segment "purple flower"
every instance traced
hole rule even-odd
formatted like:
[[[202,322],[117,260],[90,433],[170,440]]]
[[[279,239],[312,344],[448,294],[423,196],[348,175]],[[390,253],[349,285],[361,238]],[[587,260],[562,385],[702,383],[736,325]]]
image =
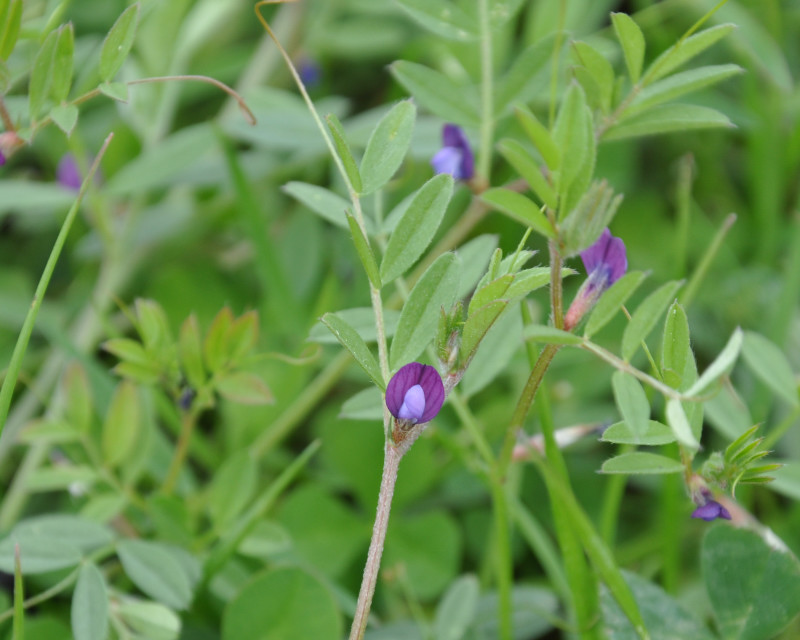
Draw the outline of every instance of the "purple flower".
[[[622,239],[612,236],[610,232],[606,227],[595,243],[586,249],[580,254],[588,275],[572,303],[565,317],[565,329],[569,331],[577,325],[585,314],[591,309],[603,293],[627,271],[627,261],[625,245]]]
[[[2,166],[5,164],[6,160],[6,158],[4,154],[0,150],[0,166]]]
[[[442,135],[443,147],[434,156],[430,162],[436,174],[449,174],[458,180],[470,180],[474,173],[474,157],[467,138],[462,129],[456,125],[450,124],[444,124]]]
[[[731,520],[731,516],[727,509],[718,502],[714,500],[710,500],[703,505],[696,508],[691,515],[692,518],[699,518],[707,521],[711,521],[717,518],[721,518]]]
[[[76,161],[72,154],[67,153],[63,155],[59,162],[56,173],[57,181],[65,188],[76,191],[80,190],[82,182],[81,174]]]
[[[317,86],[320,82],[322,75],[322,71],[320,66],[315,60],[305,57],[302,58],[297,66],[298,73],[304,85],[309,89]]]
[[[396,418],[411,424],[425,423],[433,419],[441,409],[444,399],[444,387],[440,376],[434,367],[414,362],[401,367],[389,382],[386,392],[386,404],[391,414]]]

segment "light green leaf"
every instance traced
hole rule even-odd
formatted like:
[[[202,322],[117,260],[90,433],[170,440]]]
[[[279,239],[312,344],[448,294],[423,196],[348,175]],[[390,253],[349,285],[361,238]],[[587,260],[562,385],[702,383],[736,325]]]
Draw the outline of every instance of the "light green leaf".
[[[299,201],[315,213],[330,222],[345,229],[349,228],[346,217],[345,212],[351,205],[349,201],[323,187],[301,182],[292,181],[283,186],[283,190]]]
[[[618,444],[636,444],[650,446],[654,446],[668,444],[675,441],[675,436],[671,429],[666,425],[657,421],[649,420],[647,426],[643,432],[636,434],[626,422],[620,422],[613,424],[606,428],[601,437],[601,440]]]
[[[123,621],[133,630],[149,640],[177,640],[181,630],[181,620],[173,611],[161,604],[153,602],[125,599],[118,604],[116,610]]]
[[[4,61],[8,59],[16,44],[20,30],[23,4],[22,0],[2,1],[2,9],[0,12],[0,60]]]
[[[479,309],[486,305],[499,299],[503,298],[510,285],[514,280],[514,275],[508,274],[483,285],[476,290],[470,301],[468,308],[468,316],[474,313]]]
[[[54,104],[58,105],[64,101],[68,96],[72,80],[74,48],[74,32],[72,24],[68,23],[59,28],[54,52],[50,96]]]
[[[728,373],[733,366],[737,358],[742,347],[744,335],[743,331],[738,327],[730,337],[726,345],[714,361],[707,368],[699,378],[685,393],[689,396],[696,396],[701,394],[720,377]]]
[[[373,252],[368,240],[364,235],[354,217],[346,210],[346,216],[355,248],[367,276],[371,284],[375,289],[380,290],[381,286],[381,279],[379,269]]]
[[[561,151],[561,165],[560,173],[557,183],[559,193],[563,199],[570,186],[580,173],[588,156],[592,151],[593,138],[587,128],[587,121],[590,117],[584,91],[577,83],[573,82],[566,91],[559,111],[553,131],[553,138]]]
[[[622,344],[622,355],[625,360],[629,361],[647,337],[674,298],[676,293],[682,284],[682,281],[672,281],[663,285],[644,300],[635,311],[623,335]]]
[[[78,107],[72,104],[63,104],[53,107],[50,111],[49,116],[58,127],[69,137],[76,124],[78,119],[79,113]]]
[[[667,312],[662,341],[662,353],[661,364],[664,381],[673,388],[680,388],[688,361],[693,357],[691,350],[688,320],[684,308],[675,300]],[[691,385],[693,380],[686,383]]]
[[[373,309],[368,306],[337,311],[336,314],[356,330],[364,342],[370,343],[377,341],[377,331]],[[308,340],[322,344],[334,344],[338,341],[323,323],[318,322],[311,329]],[[384,326],[386,338],[394,335],[399,317],[401,312],[389,309],[384,309]]]
[[[635,291],[643,281],[647,274],[639,271],[632,271],[622,277],[603,294],[592,312],[584,332],[585,337],[589,338],[596,333],[612,320],[621,307]]]
[[[180,360],[182,373],[186,376],[188,382],[195,389],[199,389],[205,384],[206,376],[202,353],[202,342],[199,325],[195,315],[190,315],[183,323],[180,330],[178,344],[178,353]]]
[[[233,402],[248,405],[262,405],[274,403],[274,396],[264,381],[257,374],[241,371],[236,371],[218,375],[215,379],[215,388],[220,395]]]
[[[76,566],[81,560],[81,553],[78,547],[58,539],[34,537],[17,537],[12,534],[0,543],[0,570],[10,574],[15,572],[15,546],[19,544],[21,552],[22,575],[31,575],[59,570]]]
[[[645,40],[641,30],[634,20],[626,14],[620,13],[611,13],[612,22],[617,37],[622,47],[628,71],[632,84],[636,84],[639,80],[641,73],[644,58],[645,48]]]
[[[459,359],[462,365],[469,362],[475,354],[480,343],[508,304],[508,300],[496,300],[471,312],[464,325],[462,332],[462,338],[459,355]]]
[[[531,228],[548,238],[555,238],[555,232],[543,212],[528,198],[510,189],[498,188],[491,188],[481,194],[481,199],[488,204],[520,223]],[[555,194],[550,189],[550,195],[555,198]]]
[[[440,174],[433,177],[419,189],[390,237],[380,268],[380,278],[382,282],[387,283],[402,275],[422,254],[433,239],[434,235],[440,224],[452,195],[454,183],[451,175]]]
[[[162,545],[147,541],[134,539],[124,539],[117,544],[117,554],[127,575],[139,589],[152,598],[172,608],[181,610],[187,608],[192,598],[192,591],[189,579],[179,561],[168,551]]]
[[[384,413],[384,397],[380,390],[371,386],[357,393],[348,399],[343,403],[338,417],[342,419],[365,420],[373,421],[382,420]]]
[[[549,344],[568,345],[577,345],[583,343],[583,337],[549,326],[541,325],[530,325],[525,328],[523,335],[525,339]]]
[[[434,337],[441,308],[449,309],[455,300],[455,294],[458,288],[461,266],[461,260],[453,253],[445,253],[438,258],[426,271],[414,287],[403,307],[395,336],[391,343],[390,356],[391,368],[396,369],[413,360],[421,353]]]
[[[114,24],[104,40],[100,56],[99,71],[101,79],[105,82],[110,82],[120,69],[130,51],[135,37],[138,20],[139,4],[137,3],[128,8],[122,13]]]
[[[798,383],[787,359],[782,350],[764,336],[748,330],[744,335],[742,347],[742,355],[746,363],[756,376],[766,384],[779,396],[796,408],[800,403],[798,396]]]
[[[466,575],[460,577],[450,585],[438,605],[436,610],[433,627],[434,637],[438,640],[461,640],[475,617],[477,603],[480,589],[478,579],[472,575]]]
[[[103,82],[98,87],[99,91],[104,95],[116,101],[124,103],[128,103],[128,85],[121,82]]]
[[[46,102],[51,96],[57,44],[61,29],[50,32],[41,46],[34,60],[28,88],[29,106],[29,114],[31,119],[35,121],[42,112]]]
[[[632,117],[623,119],[604,134],[603,139],[607,141],[679,131],[684,131],[707,128],[734,127],[733,123],[723,113],[711,108],[695,105],[673,103],[660,105]]]
[[[348,143],[341,123],[335,114],[327,114],[326,121],[330,130],[337,153],[343,165],[349,181],[354,190],[358,193],[362,191],[362,182],[358,167]]]
[[[666,410],[666,418],[676,437],[679,442],[690,449],[695,450],[699,449],[700,445],[694,434],[680,400],[673,398],[667,401]]]
[[[642,81],[645,86],[667,75],[672,71],[690,60],[717,42],[735,29],[737,25],[731,24],[724,24],[709,28],[680,41],[665,51],[650,65]]]
[[[600,109],[607,113],[610,109],[614,85],[614,71],[608,60],[598,51],[586,42],[576,41],[573,44],[574,54],[579,64],[583,66],[593,81],[598,91],[598,100]]]
[[[547,165],[551,171],[557,171],[560,166],[560,152],[558,147],[555,143],[546,127],[539,121],[533,113],[523,106],[515,107],[515,114],[519,122],[530,139],[536,147]]]
[[[361,194],[369,194],[383,187],[392,177],[401,165],[410,145],[416,116],[416,108],[410,100],[404,100],[395,105],[380,121],[373,131],[369,139],[361,162],[360,171],[363,186]]]
[[[497,235],[485,234],[472,239],[458,248],[456,252],[461,260],[463,266],[457,299],[463,298],[473,289],[484,274],[492,254],[497,246],[498,240]]]
[[[556,209],[558,205],[558,197],[554,189],[543,175],[542,171],[530,154],[518,141],[511,139],[504,139],[498,147],[502,155],[527,182],[542,202],[552,209]]]
[[[81,567],[72,600],[70,617],[73,635],[75,640],[105,640],[108,632],[108,616],[109,612],[108,593],[106,582],[102,573],[94,563],[88,562]]]
[[[529,102],[535,95],[536,90],[547,82],[547,76],[549,69],[549,63],[554,52],[555,32],[538,40],[516,56],[510,68],[499,80],[494,93],[494,111],[500,116],[508,107],[516,102]]]
[[[104,525],[81,516],[62,513],[36,516],[23,520],[16,525],[12,531],[12,536],[18,539],[31,539],[35,538],[52,539],[74,546],[86,553],[93,551],[112,542],[113,536],[110,530]]]
[[[647,452],[631,452],[610,458],[604,462],[601,468],[601,473],[612,474],[661,474],[680,473],[684,472],[684,466],[680,461],[664,456]]]
[[[478,37],[477,22],[467,14],[456,4],[447,0],[396,0],[401,7],[415,20],[433,33],[453,40],[462,41],[473,40]]]
[[[474,86],[457,83],[444,74],[419,64],[403,60],[399,60],[391,64],[389,69],[398,82],[424,107],[432,113],[460,126],[475,127],[480,126],[477,91]]]
[[[612,375],[612,385],[616,403],[625,422],[637,438],[646,432],[650,419],[650,406],[644,390],[638,380],[631,375],[618,370]]]
[[[66,490],[75,485],[85,488],[92,484],[98,479],[99,475],[95,469],[87,465],[59,465],[61,466],[39,468],[29,475],[27,482],[27,489],[32,492],[40,492]]]
[[[209,489],[207,506],[212,521],[217,530],[222,530],[238,516],[248,504],[254,494],[258,477],[258,468],[252,456],[245,450],[232,455],[225,460],[215,473]]]
[[[673,100],[681,96],[715,84],[744,71],[740,66],[733,64],[724,64],[701,67],[672,75],[647,87],[640,92],[624,112],[626,118],[656,105]]]
[[[337,339],[351,354],[358,363],[381,389],[385,389],[385,383],[378,363],[364,341],[357,332],[346,320],[334,313],[327,313],[320,318],[322,323],[326,325]]]
[[[119,466],[129,458],[137,444],[141,428],[141,419],[140,415],[141,403],[138,391],[135,385],[128,381],[124,381],[119,384],[113,397],[102,429],[102,446],[103,458],[108,465],[114,467]]]

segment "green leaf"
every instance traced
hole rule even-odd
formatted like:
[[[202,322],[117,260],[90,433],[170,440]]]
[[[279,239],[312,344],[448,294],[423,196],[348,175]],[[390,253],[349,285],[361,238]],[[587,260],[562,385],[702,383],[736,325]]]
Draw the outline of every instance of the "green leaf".
[[[504,297],[504,296],[510,285],[514,280],[514,275],[508,274],[487,283],[476,290],[471,299],[468,308],[468,316],[472,314],[485,305]]]
[[[547,81],[547,75],[549,71],[549,63],[554,52],[555,32],[539,40],[528,47],[515,57],[511,67],[499,80],[494,92],[494,110],[498,115],[502,115],[508,107],[516,102],[528,102],[536,95],[536,91]]]
[[[79,111],[77,106],[70,104],[64,104],[53,107],[48,114],[55,124],[69,137],[76,124],[79,116]]]
[[[395,105],[378,123],[370,136],[361,162],[360,171],[363,185],[362,194],[369,194],[383,187],[392,177],[401,165],[410,145],[416,116],[416,108],[410,100],[404,100]]]
[[[597,89],[599,106],[602,111],[607,113],[610,109],[614,86],[614,72],[612,66],[604,56],[588,43],[575,40],[573,44],[574,54],[578,61],[586,70]]]
[[[390,350],[390,363],[393,370],[413,360],[421,353],[434,337],[441,308],[449,309],[454,302],[460,276],[461,261],[454,253],[445,253],[438,258],[426,271],[414,287],[403,307],[397,329]]]
[[[201,388],[205,383],[206,377],[202,354],[202,342],[199,325],[196,316],[192,313],[183,323],[180,330],[178,344],[178,351],[182,371],[190,385],[195,389]]]
[[[667,312],[663,335],[661,365],[664,381],[673,388],[680,388],[687,364],[693,357],[691,349],[688,319],[682,306],[675,300]]]
[[[678,399],[672,398],[667,401],[666,410],[666,416],[668,424],[672,429],[678,441],[689,449],[695,450],[699,449],[700,445],[694,433],[681,403]]]
[[[641,30],[634,20],[626,14],[612,12],[611,17],[616,36],[619,41],[622,48],[629,76],[633,85],[639,81],[641,73],[645,51],[645,40]]]
[[[782,350],[764,336],[748,330],[744,335],[742,346],[742,355],[746,363],[751,370],[760,380],[766,384],[780,397],[788,402],[791,406],[796,407],[800,404],[798,397],[798,385],[789,363]]]
[[[650,419],[650,406],[644,390],[638,380],[631,375],[618,370],[612,375],[612,385],[616,404],[625,422],[630,428],[636,437],[646,432]]]
[[[85,553],[91,552],[112,542],[113,536],[110,530],[104,525],[81,516],[65,514],[49,514],[31,517],[19,522],[14,528],[11,535],[19,539],[54,539],[78,548]]]
[[[274,403],[274,397],[271,391],[264,381],[258,375],[249,372],[235,371],[217,377],[214,386],[218,393],[227,399],[234,402],[247,405],[262,405]]]
[[[333,139],[334,145],[353,189],[358,193],[362,191],[362,183],[361,176],[346,137],[341,123],[335,114],[327,114],[326,120]]]
[[[230,362],[234,365],[241,364],[241,362],[251,356],[253,351],[256,347],[258,341],[259,323],[258,313],[254,309],[243,314],[233,322],[228,330],[226,338]]]
[[[451,175],[439,174],[430,179],[418,190],[389,239],[380,268],[380,281],[387,283],[402,275],[420,257],[431,242],[441,222],[453,192],[454,183]]]
[[[450,585],[436,608],[433,626],[433,636],[439,640],[462,640],[476,615],[476,607],[480,590],[478,579],[472,575],[465,575],[460,577]]]
[[[118,385],[111,402],[102,430],[102,449],[104,461],[111,467],[118,467],[129,458],[137,444],[141,430],[141,400],[136,386],[128,381],[123,381]]]
[[[375,323],[374,310],[370,307],[361,307],[337,311],[336,315],[353,327],[365,343],[377,342],[377,331]],[[336,338],[323,323],[318,322],[311,329],[308,340],[322,344],[334,344],[338,342]],[[395,331],[401,312],[389,309],[384,309],[384,327],[386,337],[391,337]]]
[[[555,191],[544,176],[541,170],[529,153],[518,141],[511,139],[504,139],[498,147],[502,155],[527,182],[542,202],[552,209],[556,209],[558,205],[558,197]],[[544,219],[544,214],[538,214]],[[547,223],[546,228],[551,227]]]
[[[477,92],[474,86],[457,83],[444,74],[419,64],[403,60],[399,60],[391,64],[389,68],[396,80],[426,109],[450,122],[467,127],[478,127],[480,123]]]
[[[464,325],[462,332],[462,338],[459,355],[462,365],[469,362],[475,354],[478,347],[488,331],[508,305],[508,300],[496,300],[471,312]]]
[[[707,593],[722,637],[740,640],[759,640],[778,637],[778,633],[795,617],[800,609],[800,564],[793,555],[770,546],[755,532],[717,524],[708,531],[703,541],[701,553],[701,565]]]
[[[60,444],[77,441],[82,438],[82,433],[70,423],[56,420],[40,419],[27,424],[19,434],[19,439],[20,443],[31,444],[39,442],[49,444]]]
[[[192,591],[190,581],[180,562],[163,545],[143,540],[127,539],[118,542],[117,553],[126,574],[141,591],[163,604],[175,609],[186,609],[192,600]]]
[[[448,0],[397,0],[398,4],[415,20],[434,34],[458,41],[469,41],[478,37],[478,33],[476,21],[463,11],[459,6]]]
[[[565,345],[577,345],[583,343],[583,337],[549,326],[541,325],[530,325],[525,328],[523,335],[525,339],[543,343]]]
[[[34,537],[16,537],[13,533],[0,542],[0,570],[10,574],[15,572],[15,546],[19,544],[21,551],[21,560],[22,572],[24,576],[50,572],[72,567],[79,564],[81,560],[81,551],[75,546],[57,539]]]
[[[46,102],[50,97],[52,89],[54,69],[55,65],[56,47],[61,29],[50,32],[41,46],[34,60],[31,72],[28,90],[29,100],[29,113],[31,120],[36,120],[42,112]]]
[[[657,421],[649,420],[643,432],[637,434],[633,430],[626,422],[619,422],[611,425],[605,429],[601,437],[601,440],[618,444],[636,444],[650,446],[654,446],[668,444],[675,441],[675,436],[672,430],[666,425]]]
[[[61,466],[40,468],[29,475],[27,482],[27,489],[32,492],[40,492],[66,490],[72,485],[78,485],[85,489],[97,480],[99,475],[95,469],[86,465],[59,465]]]
[[[715,84],[744,71],[740,66],[733,64],[705,66],[679,73],[652,84],[640,92],[625,111],[625,117],[638,113],[656,105],[673,100],[681,96]]]
[[[484,274],[492,254],[497,247],[498,239],[496,235],[485,234],[475,238],[460,246],[456,252],[461,260],[463,267],[460,280],[459,290],[456,298],[463,298],[474,289]]]
[[[127,84],[119,82],[106,82],[100,84],[98,87],[99,91],[104,95],[116,101],[124,103],[128,103],[128,88]]]
[[[690,60],[731,32],[737,27],[733,24],[722,24],[702,31],[679,41],[656,58],[649,67],[643,79],[643,84],[647,85],[667,75],[672,71]]]
[[[742,347],[744,335],[743,331],[738,327],[730,337],[726,345],[714,361],[707,368],[699,378],[685,393],[689,396],[696,396],[701,394],[720,377],[728,373],[733,366],[737,358]]]
[[[560,152],[558,147],[555,143],[546,127],[539,121],[533,113],[523,106],[519,106],[515,108],[515,114],[524,131],[535,146],[551,171],[557,171],[560,166]]]
[[[109,606],[107,585],[102,573],[94,563],[88,562],[81,567],[72,600],[70,617],[73,635],[75,640],[105,640],[108,632]]]
[[[209,489],[207,507],[216,530],[222,530],[238,516],[248,504],[255,493],[258,476],[258,468],[252,456],[245,450],[232,455],[225,460],[215,473]]]
[[[611,128],[604,134],[603,139],[607,141],[679,131],[685,131],[708,128],[730,127],[734,126],[727,116],[714,109],[696,105],[672,103],[660,105],[629,118],[625,118]]]
[[[168,320],[162,307],[153,300],[138,298],[135,302],[137,321],[137,329],[147,350],[157,353],[171,347],[172,341]]]
[[[63,102],[68,96],[72,80],[73,70],[74,42],[74,32],[72,24],[68,23],[59,28],[53,57],[52,78],[49,94],[53,102],[57,105]]]
[[[507,369],[511,360],[521,344],[523,327],[520,315],[515,306],[508,312],[500,314],[483,337],[478,333],[472,340],[479,346],[470,356],[471,362],[458,388],[467,396],[473,395],[485,387]],[[470,327],[465,326],[462,336],[462,349],[465,353],[469,344],[465,345]],[[478,311],[481,315],[490,313],[491,307],[486,307]],[[472,326],[477,327],[480,317],[476,315]]]
[[[125,599],[116,605],[116,611],[127,626],[148,640],[177,640],[181,630],[181,619],[172,611],[163,605],[153,602]]]
[[[680,473],[684,472],[684,466],[680,461],[664,456],[647,452],[630,452],[608,459],[602,464],[601,472],[608,474],[663,474]]]
[[[203,355],[207,370],[213,374],[221,370],[227,364],[228,356],[228,343],[227,339],[233,322],[233,315],[229,307],[223,307],[216,315],[207,333],[203,343]]]
[[[80,365],[73,363],[67,367],[63,380],[63,388],[66,400],[65,418],[73,428],[83,433],[87,433],[91,427],[93,412],[91,390],[86,372]]]
[[[386,384],[381,373],[380,367],[364,341],[357,332],[346,320],[334,313],[327,313],[320,318],[322,323],[326,325],[337,339],[351,354],[358,363],[381,389],[385,389]]]
[[[644,280],[647,274],[639,271],[633,271],[624,275],[603,294],[593,310],[584,330],[584,337],[589,338],[596,333],[612,320],[621,307],[634,292]]]
[[[345,211],[353,242],[360,260],[368,278],[373,287],[377,290],[381,290],[381,281],[380,272],[373,252],[368,240],[364,235],[354,217],[347,211]]]
[[[481,199],[492,207],[504,213],[518,222],[533,229],[548,238],[555,238],[555,233],[549,221],[542,211],[528,198],[512,190],[501,188],[493,188],[485,191],[481,194]],[[555,198],[555,193],[551,190],[550,195]]]
[[[222,640],[286,640],[290,638],[305,638],[317,640],[338,640],[342,637],[343,625],[337,602],[330,591],[313,576],[300,568],[292,567],[280,567],[257,575],[244,586],[226,605],[222,618]]]
[[[100,55],[99,71],[101,79],[105,82],[110,82],[120,69],[129,53],[134,41],[137,27],[140,4],[136,3],[125,10],[119,17],[112,27],[104,40]]]
[[[2,9],[0,9],[0,60],[7,61],[15,46],[20,32],[23,3],[22,0],[5,0],[2,4]]]
[[[382,394],[379,389],[371,386],[357,393],[348,399],[343,403],[340,411],[338,417],[342,419],[364,420],[377,421],[383,419],[384,411],[384,399]]]
[[[325,188],[301,182],[292,181],[283,186],[284,191],[302,203],[312,211],[328,221],[343,228],[348,228],[345,211],[350,207],[350,202],[338,195]]]
[[[673,300],[682,283],[681,281],[672,281],[663,285],[644,300],[634,312],[629,323],[624,332],[622,342],[622,356],[628,362],[636,352],[652,330],[667,307]]]
[[[590,119],[590,114],[586,102],[586,97],[583,90],[577,83],[573,82],[566,91],[556,121],[553,131],[553,138],[561,151],[561,164],[560,174],[557,182],[558,190],[562,200],[569,188],[579,175],[589,154],[593,152],[593,137],[587,129],[587,123]],[[564,205],[562,201],[560,205],[563,209]]]

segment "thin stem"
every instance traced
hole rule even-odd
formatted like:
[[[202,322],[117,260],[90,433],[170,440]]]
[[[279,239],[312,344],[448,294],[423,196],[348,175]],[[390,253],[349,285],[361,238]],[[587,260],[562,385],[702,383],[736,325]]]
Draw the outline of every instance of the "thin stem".
[[[481,117],[480,138],[481,142],[478,161],[478,172],[485,182],[490,183],[490,178],[494,121],[492,39],[491,25],[488,4],[488,0],[479,0],[479,20],[481,28]]]
[[[179,474],[187,454],[190,441],[196,424],[197,414],[196,410],[190,410],[185,412],[181,419],[181,429],[174,454],[169,467],[163,487],[163,491],[166,495],[170,495],[173,491],[178,479]]]
[[[390,440],[385,443],[384,465],[376,515],[367,560],[365,567],[350,635],[350,640],[361,640],[365,632],[376,585],[388,524],[394,488],[396,483],[399,463],[403,455]]]
[[[563,287],[561,271],[562,269],[562,258],[556,241],[550,240],[548,244],[550,256],[550,284],[551,310],[554,326],[559,329],[563,329],[564,325],[563,310]]]
[[[680,302],[686,307],[690,305],[702,281],[706,275],[724,240],[730,229],[736,221],[737,215],[732,213],[726,217],[708,249],[705,253],[700,263],[696,268],[691,278],[679,298]]]

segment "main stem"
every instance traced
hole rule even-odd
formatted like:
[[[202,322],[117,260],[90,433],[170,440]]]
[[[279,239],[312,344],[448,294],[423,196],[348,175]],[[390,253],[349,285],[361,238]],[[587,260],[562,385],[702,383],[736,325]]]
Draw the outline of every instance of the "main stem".
[[[402,457],[403,453],[397,449],[391,439],[387,439],[385,447],[383,471],[376,515],[373,531],[353,622],[350,633],[349,640],[361,640],[364,635],[375,589],[387,530],[393,494],[397,478],[399,463]]]

